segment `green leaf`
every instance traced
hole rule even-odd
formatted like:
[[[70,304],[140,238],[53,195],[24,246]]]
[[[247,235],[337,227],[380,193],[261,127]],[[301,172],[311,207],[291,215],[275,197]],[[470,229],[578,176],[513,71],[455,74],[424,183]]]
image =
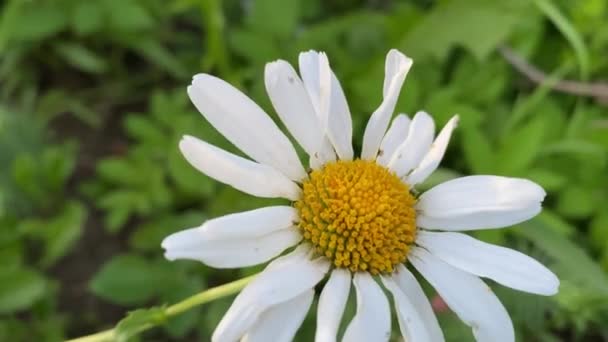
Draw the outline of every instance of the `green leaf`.
[[[0,265],[0,274],[12,272],[22,267],[23,263],[24,256],[22,242],[18,240],[10,242],[2,241],[3,239],[0,238],[0,260],[4,260]]]
[[[402,43],[405,51],[417,58],[432,56],[443,59],[452,47],[458,45],[466,48],[479,59],[484,59],[495,49],[498,44],[502,43],[517,26],[525,12],[527,6],[524,1],[495,2],[482,0],[455,0],[441,2],[412,29],[406,35]]]
[[[276,37],[287,37],[294,33],[299,18],[300,10],[299,12],[300,5],[299,0],[258,0],[252,3],[253,6],[248,21],[249,27],[253,30],[262,33],[273,35]]]
[[[268,61],[278,58],[280,55],[280,50],[278,44],[273,40],[268,38],[263,34],[247,30],[236,30],[231,36],[230,45],[236,54],[248,60],[253,64],[258,65],[263,65]]]
[[[485,114],[481,112],[469,104],[470,96],[462,96],[463,98],[467,98],[467,102],[461,101],[456,99],[457,93],[463,90],[461,89],[455,89],[462,86],[457,82],[458,86],[452,87],[447,87],[433,92],[423,107],[431,113],[435,120],[438,127],[443,124],[447,123],[450,118],[457,113],[460,117],[460,125],[465,126],[471,126],[480,124]]]
[[[461,125],[462,137],[462,144],[464,155],[469,166],[473,173],[480,174],[492,174],[496,166],[496,156],[490,142],[480,129],[474,125],[465,125]]]
[[[581,160],[588,161],[592,161],[600,165],[606,165],[606,156],[601,146],[582,140],[570,139],[572,140],[562,140],[549,144],[543,146],[540,152],[542,156],[561,155],[577,157]]]
[[[9,1],[4,3],[2,8],[2,12],[0,12],[0,50],[4,51],[8,42],[10,41],[12,34],[13,27],[14,27],[20,16],[20,11],[22,3],[15,1]]]
[[[129,212],[138,210],[144,208],[142,207],[148,208],[148,200],[143,192],[139,192],[130,190],[115,190],[107,193],[101,197],[97,199],[97,205],[102,208],[108,210],[112,211],[118,209],[123,208],[129,211]]]
[[[58,43],[54,45],[54,47],[58,54],[63,57],[66,61],[68,63],[82,71],[95,74],[100,74],[107,70],[108,65],[105,60],[81,44],[66,42],[64,43]]]
[[[577,218],[581,219],[590,216],[595,209],[597,203],[591,195],[593,193],[593,189],[585,188],[577,184],[571,185],[573,186],[568,187],[561,192],[558,199],[557,208],[558,212],[566,217]]]
[[[26,41],[40,41],[56,34],[64,29],[67,25],[67,18],[66,14],[60,7],[51,5],[50,3],[38,3],[36,4],[29,4],[21,8],[19,19],[14,22],[11,33],[12,39]]]
[[[514,130],[505,140],[498,153],[497,159],[499,163],[499,169],[502,174],[521,174],[528,169],[537,157],[542,146],[546,124],[545,116],[540,115],[531,121]]]
[[[124,124],[129,135],[133,138],[144,144],[156,147],[166,147],[169,141],[166,132],[147,116],[136,114],[131,114],[126,117]]]
[[[183,78],[187,74],[180,60],[175,57],[172,52],[158,41],[151,38],[149,39],[143,39],[137,36],[130,40],[128,45],[153,63],[164,69],[178,79]]]
[[[125,342],[143,331],[155,326],[163,324],[166,320],[165,308],[161,307],[152,307],[154,308],[140,309],[129,312],[127,316],[117,324],[114,330],[114,338],[116,342]]]
[[[44,240],[45,245],[44,254],[40,262],[45,267],[50,266],[67,253],[81,235],[86,216],[86,209],[80,202],[68,202],[62,210],[59,215],[46,222],[40,232]]]
[[[18,189],[28,196],[31,201],[37,205],[43,203],[48,199],[41,185],[38,177],[39,173],[39,166],[33,156],[29,154],[19,154],[14,160],[12,166],[12,173],[14,182]]]
[[[179,88],[171,92],[158,90],[154,91],[150,97],[148,102],[148,106],[151,117],[163,127],[170,129],[178,129],[178,123],[187,117],[195,118],[200,124],[200,114],[192,107],[187,94],[183,89]]]
[[[198,171],[184,159],[183,155],[176,149],[169,152],[168,161],[168,172],[173,181],[177,186],[179,190],[186,194],[190,194],[199,198],[206,198],[211,195],[216,187],[216,181]]]
[[[330,20],[320,22],[310,26],[305,30],[299,31],[295,42],[297,50],[306,50],[312,47],[325,50],[330,58],[330,62],[335,61],[341,61],[336,65],[342,70],[349,70],[356,73],[361,73],[362,62],[366,69],[375,61],[382,65],[386,54],[386,46],[389,42],[386,31],[391,23],[387,21],[387,17],[375,11],[367,9],[359,9],[340,16],[335,17]],[[400,21],[400,27],[406,26],[403,21],[408,16],[402,16],[394,21]],[[337,71],[341,82],[345,81],[344,74]],[[377,98],[365,98],[367,100],[373,101]],[[350,96],[349,100],[356,100]],[[349,46],[341,46],[345,43]],[[336,42],[343,42],[341,45]]]
[[[546,315],[554,305],[551,297],[541,296],[517,291],[510,288],[499,286],[495,286],[494,290],[501,301],[502,301],[517,327],[516,330],[524,330],[521,328],[525,327],[534,331],[542,331],[546,321]],[[526,340],[524,337],[520,337],[516,340]]]
[[[520,224],[521,229],[516,229],[517,233],[525,237],[531,241],[554,261],[553,268],[556,272],[561,280],[571,283],[582,291],[586,291],[593,296],[603,296],[608,298],[608,277],[595,261],[587,255],[584,249],[570,241],[570,240],[551,226],[551,222],[538,217],[526,222]]]
[[[545,190],[549,191],[553,191],[561,189],[568,181],[568,180],[564,175],[560,174],[559,170],[554,170],[542,168],[535,168],[527,171],[526,174],[529,179],[541,185]]]
[[[549,75],[546,80],[535,89],[532,94],[515,103],[514,107],[503,128],[504,134],[508,136],[513,128],[519,124],[532,114],[541,111],[544,116],[549,116],[547,112],[553,108],[559,108],[559,105],[555,104],[548,96],[553,86],[561,79],[565,76],[568,70],[568,66],[562,66]]]
[[[604,250],[606,255],[608,255],[608,212],[603,212],[596,216],[595,216],[590,225],[590,234],[589,238],[590,242],[600,249]]]
[[[42,275],[34,271],[26,269],[18,269],[11,272],[4,273],[0,273],[0,313],[10,313],[22,310],[27,309],[44,295],[47,288],[47,283]]]
[[[96,170],[101,178],[109,182],[124,185],[139,185],[146,183],[145,177],[141,177],[139,168],[134,166],[135,163],[128,159],[116,158],[106,158],[97,163]]]
[[[163,281],[164,272],[158,267],[140,256],[132,255],[119,255],[112,258],[110,261],[103,265],[102,269],[96,274],[90,283],[90,289],[96,295],[111,302],[124,305],[131,305],[142,304],[157,294],[158,287],[158,283]]]
[[[117,31],[120,31],[116,34],[133,33],[151,28],[154,24],[154,20],[153,18],[145,7],[137,1],[133,0],[103,0],[104,4],[109,15],[109,27]]]
[[[123,226],[129,218],[132,212],[132,208],[123,206],[117,206],[110,208],[106,208],[107,212],[104,218],[105,227],[109,233],[116,233],[121,230]]]
[[[568,19],[562,14],[557,6],[550,0],[533,0],[534,4],[553,22],[558,29],[565,37],[571,45],[575,52],[579,64],[581,76],[585,80],[588,78],[590,69],[589,66],[590,59],[589,58],[589,52],[581,36],[577,30]]]
[[[450,83],[446,88],[452,90],[458,94],[458,99],[470,106],[474,106],[478,108],[486,108],[486,106],[495,106],[500,100],[509,85],[510,70],[503,61],[496,59],[489,59],[486,61],[479,61],[473,56],[463,55],[455,67]],[[457,113],[465,114],[465,112],[458,111]]]
[[[152,219],[148,222],[139,226],[130,238],[130,244],[133,248],[144,251],[158,251],[158,250],[163,239],[169,235],[180,230],[200,225],[204,221],[205,215],[195,211],[165,217],[155,218]]]
[[[77,2],[72,17],[72,26],[75,32],[80,35],[87,35],[99,31],[103,26],[103,14],[102,10],[103,8],[98,2],[92,1],[83,1]]]
[[[61,193],[64,189],[69,178],[72,174],[76,163],[76,157],[73,149],[69,148],[70,145],[57,147],[55,146],[44,150],[41,160],[41,172],[44,179],[44,184],[48,191],[54,194]]]
[[[537,217],[537,219],[555,232],[563,236],[568,237],[572,237],[577,232],[577,228],[571,225],[560,217],[557,213],[548,209],[544,209]]]

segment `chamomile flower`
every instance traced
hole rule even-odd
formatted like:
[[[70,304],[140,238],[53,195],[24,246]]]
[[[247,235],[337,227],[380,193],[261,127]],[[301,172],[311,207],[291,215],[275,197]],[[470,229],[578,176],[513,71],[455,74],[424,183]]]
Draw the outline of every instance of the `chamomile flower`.
[[[540,213],[545,191],[529,180],[486,175],[457,178],[438,185],[419,195],[415,188],[438,167],[459,118],[454,116],[436,136],[433,118],[421,111],[411,118],[399,114],[391,121],[397,99],[413,60],[392,49],[386,57],[383,101],[369,119],[364,135],[360,157],[355,157],[352,145],[352,122],[345,95],[324,54],[311,51],[299,55],[299,76],[289,63],[280,60],[267,64],[265,72],[265,85],[273,106],[284,125],[309,157],[309,169],[304,167],[289,140],[262,109],[238,90],[222,80],[207,74],[196,75],[188,89],[190,99],[207,120],[250,159],[232,154],[191,136],[185,136],[178,145],[186,159],[201,172],[249,195],[289,199],[292,205],[274,206],[223,216],[169,236],[162,243],[166,258],[197,260],[215,268],[240,268],[272,261],[237,297],[215,330],[212,340],[217,342],[244,341],[289,341],[294,337],[313,301],[315,286],[327,278],[318,302],[316,341],[335,341],[352,284],[355,290],[357,310],[342,337],[343,341],[388,341],[391,330],[391,309],[383,287],[392,295],[402,336],[409,342],[443,341],[444,337],[430,304],[417,280],[405,265],[410,264],[431,284],[451,309],[471,328],[477,341],[514,341],[514,330],[509,314],[480,276],[518,290],[543,295],[556,294],[559,284],[557,277],[537,261],[516,251],[482,242],[462,233],[467,230],[501,228],[527,220]]]

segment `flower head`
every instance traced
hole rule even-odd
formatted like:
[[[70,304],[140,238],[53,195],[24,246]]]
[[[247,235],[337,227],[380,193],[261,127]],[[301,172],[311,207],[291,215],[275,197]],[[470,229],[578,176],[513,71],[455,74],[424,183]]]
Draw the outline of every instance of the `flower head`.
[[[355,158],[352,143],[352,123],[346,98],[325,54],[312,51],[301,53],[299,59],[300,76],[287,62],[279,60],[266,65],[265,85],[276,112],[291,134],[309,156],[309,169],[304,167],[289,140],[261,108],[235,88],[212,75],[196,75],[187,90],[193,103],[213,126],[251,159],[234,155],[193,137],[185,136],[180,143],[180,149],[192,166],[211,177],[253,196],[286,198],[292,205],[274,206],[223,216],[169,236],[162,243],[167,259],[194,259],[217,268],[239,268],[272,261],[237,297],[213,334],[213,341],[288,341],[292,339],[311,305],[315,286],[327,277],[318,304],[316,341],[335,341],[352,282],[356,290],[357,312],[344,333],[343,341],[388,341],[391,329],[389,302],[380,284],[393,296],[401,334],[408,341],[443,341],[444,337],[431,306],[421,287],[406,265],[411,264],[435,289],[451,309],[472,329],[477,341],[514,341],[513,324],[503,305],[479,277],[486,277],[511,288],[543,295],[556,294],[560,282],[553,273],[532,258],[513,250],[488,244],[460,232],[468,230],[506,227],[529,219],[540,212],[545,193],[541,187],[528,180],[495,176],[472,176],[459,178],[442,183],[419,195],[416,189],[439,165],[458,119],[455,115],[435,138],[434,121],[426,112],[419,112],[411,119],[402,113],[391,120],[398,96],[413,61],[396,50],[390,50],[386,59],[383,101],[367,122],[360,158]]]

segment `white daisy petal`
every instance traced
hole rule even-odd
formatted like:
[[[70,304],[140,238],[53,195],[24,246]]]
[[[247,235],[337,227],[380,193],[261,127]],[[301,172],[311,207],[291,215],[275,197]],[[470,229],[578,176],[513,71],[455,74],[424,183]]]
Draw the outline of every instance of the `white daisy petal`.
[[[522,291],[543,295],[553,295],[558,292],[559,280],[554,274],[539,262],[517,251],[483,242],[461,233],[449,232],[444,233],[419,231],[416,243],[425,248],[432,254],[449,264],[460,269],[478,276],[490,278],[503,285]]]
[[[202,114],[217,130],[242,151],[258,162],[274,167],[291,179],[298,181],[306,177],[306,173],[291,143],[267,114],[254,102],[234,87],[219,78],[206,74],[199,74],[194,76],[192,84],[187,88],[190,99]]]
[[[451,218],[443,218],[424,216],[417,216],[417,226],[432,230],[455,231],[462,231],[482,229],[490,229],[506,227],[522,222],[526,221],[540,213],[542,209],[540,204],[519,209],[517,208],[501,211],[500,210],[476,213],[459,216],[455,216]]]
[[[317,313],[317,326],[315,338],[315,342],[335,342],[340,324],[342,318],[349,294],[351,285],[351,277],[350,272],[344,269],[334,269],[329,279],[325,285],[320,295]]]
[[[426,325],[421,316],[414,305],[392,278],[387,276],[380,276],[386,288],[391,292],[393,296],[401,333],[405,341],[428,342],[436,342],[431,338],[431,334],[427,329]]]
[[[326,124],[326,132],[337,154],[341,160],[351,160],[354,154],[352,144],[352,120],[347,101],[339,81],[335,75],[331,70],[329,63],[325,54],[314,51],[303,52],[299,56],[299,67],[301,75],[312,102],[322,123]]]
[[[310,261],[308,253],[301,253],[302,249],[297,249],[294,252],[275,260],[246,287],[239,294],[214,331],[212,338],[212,342],[226,342],[237,341],[244,336],[246,332],[251,330],[262,313],[276,305],[290,300],[313,288],[323,278],[329,267],[329,263],[323,260]]]
[[[406,175],[413,169],[417,167],[428,152],[431,146],[434,136],[435,127],[433,119],[425,112],[417,112],[409,126],[409,131],[406,140],[402,142],[388,164],[388,168],[396,173],[400,178]]]
[[[498,228],[512,225],[530,219],[541,211],[541,203],[546,193],[540,186],[529,180],[496,176],[469,176],[448,181],[434,187],[421,195],[416,206],[418,212],[417,221],[418,226],[429,229],[452,230],[468,230],[488,228]]]
[[[321,165],[329,161],[335,160],[335,154],[332,149],[331,144],[325,135],[325,131],[315,112],[315,109],[303,84],[296,72],[290,64],[282,60],[278,60],[266,65],[265,74],[265,84],[267,92],[274,107],[277,113],[285,125],[305,151],[313,158],[319,160],[314,162],[315,165]]]
[[[463,322],[472,327],[474,336],[478,342],[515,342],[513,324],[505,308],[487,285],[477,277],[453,267],[445,263],[422,248],[417,247],[412,249],[409,259],[416,268],[429,282],[437,291],[441,297]]]
[[[385,66],[385,77],[383,91],[383,102],[370,117],[364,133],[361,158],[368,160],[375,159],[383,137],[386,131],[395,108],[402,85],[408,72],[412,65],[412,60],[393,48],[387,55]]]
[[[383,84],[383,97],[389,97],[397,84],[397,91],[398,93],[403,82],[400,78],[405,78],[406,77],[414,61],[396,49],[391,49],[387,54],[385,61],[385,76]]]
[[[310,256],[312,252],[309,243],[303,243],[298,245],[295,249],[288,254],[289,258],[284,257],[278,258],[269,263],[264,270],[264,272],[269,272],[274,269],[279,269],[293,262],[293,260],[298,259],[306,258],[310,259]]]
[[[260,315],[257,321],[240,342],[266,342],[270,341],[277,342],[287,342],[292,341],[297,331],[301,325],[309,309],[314,297],[314,290],[311,289],[290,300],[272,307]]]
[[[384,137],[382,141],[376,162],[380,165],[387,166],[397,149],[407,138],[409,127],[411,121],[407,115],[403,114],[400,114],[394,118],[390,127]]]
[[[201,241],[208,242],[220,240],[235,240],[259,237],[284,229],[291,229],[296,223],[298,219],[297,209],[289,206],[270,206],[247,211],[231,214],[212,219],[205,222],[198,228],[190,229],[191,235],[178,233],[171,235],[173,237],[165,239],[163,246],[171,247],[179,245],[182,248],[187,248],[196,247]]]
[[[404,266],[400,264],[393,276],[393,278],[397,284],[416,309],[426,326],[432,341],[445,341],[444,336],[432,307],[428,299],[419,283],[413,274]]]
[[[323,137],[324,141],[319,152],[317,152],[309,156],[310,158],[309,162],[310,166],[313,170],[317,170],[327,163],[331,162],[336,160],[336,154],[327,137]]]
[[[192,136],[184,136],[179,144],[180,150],[186,159],[193,167],[207,175],[240,191],[259,197],[281,197],[296,201],[299,197],[301,191],[297,184],[292,181],[280,172],[270,166],[254,162],[227,152]]]
[[[320,85],[321,83],[319,53],[312,50],[307,52],[303,52],[299,54],[299,71],[312,103],[318,116],[321,111],[321,104]]]
[[[329,89],[329,99],[327,119],[327,134],[336,152],[341,160],[352,160],[354,155],[352,143],[352,120],[347,101],[339,81],[330,68],[327,59],[324,54],[321,54],[321,66],[326,65],[325,69],[329,70],[331,74]]]
[[[319,62],[319,106],[317,109],[317,114],[320,120],[322,126],[325,132],[329,131],[328,130],[328,120],[330,111],[331,91],[331,85],[332,73],[331,69],[329,65],[328,59],[325,53],[322,52],[318,54]]]
[[[391,324],[390,309],[388,300],[380,287],[368,273],[363,273],[359,272],[354,275],[354,283],[356,291],[357,307],[357,311],[354,317],[348,326],[344,335],[343,341],[348,342],[389,341],[391,330]]]
[[[430,149],[417,167],[407,176],[406,181],[409,185],[413,186],[424,181],[430,175],[436,170],[443,157],[451,137],[452,132],[456,127],[460,118],[456,115],[450,119],[441,131],[431,146]]]
[[[269,206],[252,210],[227,215],[219,217],[206,221],[201,227],[202,233],[210,240],[237,239],[253,238],[261,236],[294,226],[298,220],[298,214],[296,209],[290,206]]]
[[[210,239],[200,227],[184,230],[170,235],[162,242],[162,246],[165,250],[165,258],[172,261],[177,259],[196,260],[217,268],[237,268],[251,266],[265,262],[281,254],[284,250],[297,244],[302,238],[300,233],[294,228],[280,230],[263,236],[238,239],[230,239],[222,240]]]

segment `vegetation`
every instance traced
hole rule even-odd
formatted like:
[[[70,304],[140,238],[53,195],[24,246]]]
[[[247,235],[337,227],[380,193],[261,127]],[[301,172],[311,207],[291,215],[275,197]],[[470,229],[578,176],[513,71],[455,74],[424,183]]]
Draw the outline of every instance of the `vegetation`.
[[[161,327],[134,336],[137,320],[123,321],[121,339],[206,341],[233,298],[227,297],[170,317],[161,315],[162,308],[204,290],[257,272],[260,267],[243,270],[216,270],[194,262],[166,262],[159,241],[172,232],[200,224],[204,219],[271,203],[244,195],[193,170],[180,155],[176,145],[182,134],[192,134],[234,152],[238,152],[199,115],[184,93],[192,75],[201,71],[220,76],[240,88],[275,116],[263,87],[264,63],[280,58],[295,62],[300,51],[311,49],[326,51],[347,95],[353,117],[355,145],[359,151],[365,121],[381,100],[384,56],[390,48],[397,48],[415,60],[396,108],[411,115],[421,108],[429,111],[441,126],[456,112],[462,119],[439,172],[425,186],[462,174],[494,174],[531,178],[549,192],[542,215],[513,229],[481,231],[477,237],[526,252],[542,261],[558,274],[562,282],[558,296],[548,298],[529,295],[494,286],[515,321],[519,341],[608,341],[608,85],[608,37],[608,0],[523,0],[501,1],[469,0],[410,0],[406,1],[320,0],[96,0],[6,0],[0,16],[0,265],[0,341],[59,341],[114,327],[130,311],[140,308],[154,308],[134,314],[139,321],[161,323]],[[448,341],[472,340],[471,333],[451,312],[440,310],[439,317]],[[314,313],[312,309],[297,338],[308,342],[314,334]]]

